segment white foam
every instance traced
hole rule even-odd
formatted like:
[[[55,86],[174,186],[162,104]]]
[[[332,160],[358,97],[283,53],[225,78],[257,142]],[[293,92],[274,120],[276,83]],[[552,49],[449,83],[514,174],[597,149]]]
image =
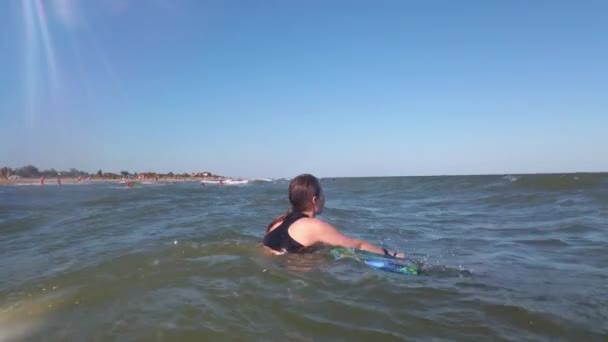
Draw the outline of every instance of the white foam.
[[[248,180],[235,180],[227,179],[229,180],[225,180],[224,183],[226,185],[239,185],[246,184],[250,181]]]
[[[250,181],[248,180],[241,180],[225,179],[227,180],[223,180],[223,185],[243,185],[248,183]],[[218,180],[202,180],[201,183],[208,184],[218,184],[221,182]]]

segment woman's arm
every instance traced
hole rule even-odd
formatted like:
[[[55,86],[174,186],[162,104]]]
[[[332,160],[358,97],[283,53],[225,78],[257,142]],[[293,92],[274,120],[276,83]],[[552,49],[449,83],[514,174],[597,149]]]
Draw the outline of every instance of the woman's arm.
[[[365,241],[352,238],[342,234],[333,226],[325,222],[319,220],[316,226],[315,232],[318,242],[325,243],[334,246],[340,246],[350,248],[355,248],[383,255],[386,254],[385,250]],[[395,256],[401,258],[405,257],[405,253],[395,253],[391,251],[387,251],[391,256]]]

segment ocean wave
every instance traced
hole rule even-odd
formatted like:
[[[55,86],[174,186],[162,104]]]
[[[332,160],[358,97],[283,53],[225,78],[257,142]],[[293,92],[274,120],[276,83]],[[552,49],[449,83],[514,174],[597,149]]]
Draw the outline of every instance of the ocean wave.
[[[16,184],[11,184],[9,185],[16,186],[44,186],[39,184],[39,183],[14,183]],[[52,186],[57,184],[51,183],[43,185],[45,186],[47,185]]]
[[[517,240],[514,242],[518,243],[533,246],[559,247],[565,247],[570,245],[566,242],[560,239],[550,238],[547,239],[527,239]]]
[[[253,179],[253,181],[258,182],[270,182],[274,181],[273,179],[269,178],[255,178],[257,179]]]
[[[518,187],[543,190],[571,190],[589,188],[595,187],[608,178],[606,174],[601,173],[595,174],[588,173],[582,174],[547,174],[529,175],[505,176],[512,184]]]
[[[584,224],[576,223],[572,223],[574,224],[569,224],[560,226],[553,231],[557,232],[573,234],[583,234],[595,231],[597,230],[592,226]]]
[[[225,180],[224,183],[226,185],[241,185],[248,184],[249,182],[249,180],[237,180],[227,179],[229,180]]]
[[[491,303],[483,302],[480,307],[481,311],[485,316],[490,318],[495,321],[496,329],[500,331],[501,326],[505,325],[512,329],[514,327],[524,329],[529,329],[533,325],[535,330],[543,332],[545,336],[558,337],[563,337],[570,334],[563,326],[562,320],[556,316],[543,312],[532,311],[523,306],[501,303]],[[510,331],[501,337],[511,337]]]
[[[244,185],[249,183],[249,180],[243,179],[245,180],[239,180],[227,179],[222,181],[222,185]],[[202,179],[201,184],[207,184],[220,185],[220,180],[203,180]]]

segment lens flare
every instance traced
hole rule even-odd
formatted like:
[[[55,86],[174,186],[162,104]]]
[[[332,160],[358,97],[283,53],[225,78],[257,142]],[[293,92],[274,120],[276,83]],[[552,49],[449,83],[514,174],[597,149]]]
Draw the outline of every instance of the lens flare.
[[[25,114],[29,120],[33,121],[40,110],[43,97],[51,96],[52,103],[61,106],[70,101],[62,101],[62,97],[68,97],[71,83],[80,77],[88,89],[88,93],[93,96],[108,90],[96,91],[90,88],[92,84],[102,84],[106,82],[91,82],[87,77],[87,70],[97,70],[100,66],[110,81],[111,89],[124,100],[128,100],[128,95],[122,79],[111,61],[111,57],[96,38],[95,30],[86,19],[86,6],[91,11],[98,7],[95,2],[75,0],[20,0],[20,7],[24,36],[22,50],[24,63],[23,78],[23,106]],[[73,74],[62,72],[62,61],[69,57],[76,60],[77,67],[80,72]],[[155,0],[150,3],[163,10],[176,12],[177,8],[170,1],[162,0]],[[116,1],[126,8],[132,3],[125,0]],[[71,45],[72,49],[68,51],[61,48]],[[58,24],[62,30],[56,31]],[[74,56],[66,56],[71,52]]]
[[[25,89],[26,103],[25,105],[28,118],[31,119],[35,111],[36,95],[36,80],[37,66],[35,57],[37,53],[37,40],[36,29],[34,19],[32,3],[28,0],[21,1],[22,7],[22,12],[25,35]]]
[[[49,33],[48,25],[46,17],[47,17],[45,9],[43,4],[41,0],[36,0],[36,13],[40,30],[42,35],[42,41],[45,49],[47,66],[48,66],[52,85],[55,88],[59,88],[58,75],[55,54],[51,36]]]

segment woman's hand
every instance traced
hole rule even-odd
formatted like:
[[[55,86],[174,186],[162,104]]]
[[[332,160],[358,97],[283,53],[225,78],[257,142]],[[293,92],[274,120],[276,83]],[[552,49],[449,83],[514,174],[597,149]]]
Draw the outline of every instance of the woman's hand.
[[[397,258],[405,258],[405,254],[403,253],[392,252],[387,250],[388,249],[383,249],[384,255]]]

